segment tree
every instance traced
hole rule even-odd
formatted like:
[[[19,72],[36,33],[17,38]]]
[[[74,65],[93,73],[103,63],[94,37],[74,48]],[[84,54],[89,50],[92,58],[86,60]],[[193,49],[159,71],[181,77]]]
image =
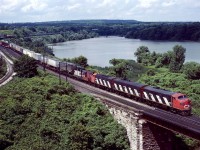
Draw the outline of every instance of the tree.
[[[183,71],[187,77],[187,78],[196,80],[200,79],[200,64],[195,62],[189,62],[185,64],[183,68]]]
[[[87,58],[81,55],[81,56],[73,58],[71,61],[74,63],[78,64],[83,67],[84,67],[84,68],[88,66],[87,62]]]
[[[172,51],[168,51],[168,52],[163,54],[161,62],[163,66],[169,66],[170,63],[173,56],[173,52]]]
[[[150,54],[150,58],[149,61],[150,65],[155,65],[156,61],[159,56],[154,50],[153,53]]]
[[[37,67],[37,61],[34,59],[26,55],[23,55],[23,56],[19,58],[19,59],[14,62],[14,70],[17,74],[17,76],[27,78],[33,77],[38,74]]]
[[[109,61],[109,63],[113,65],[114,66],[115,66],[120,63],[123,62],[119,59],[115,59],[115,58]]]
[[[171,61],[173,55],[173,51],[167,51],[169,52],[162,54],[164,55],[158,56],[158,57],[155,64],[157,68],[164,66],[168,67]]]
[[[179,72],[181,69],[185,60],[185,55],[186,49],[180,45],[177,45],[173,47],[173,53],[170,63],[169,68],[171,72]]]
[[[70,149],[73,150],[82,150],[91,149],[91,147],[92,143],[90,143],[90,139],[92,139],[92,138],[89,131],[88,131],[87,127],[86,127],[83,125],[79,123],[78,124],[72,125],[69,130],[70,136],[69,134],[70,144]]]
[[[137,62],[140,63],[142,63],[142,58],[143,60],[146,55],[147,57],[147,53],[148,55],[150,51],[149,51],[148,47],[144,46],[140,46],[134,54],[137,58]]]
[[[128,65],[127,67],[128,63],[125,61],[124,61],[120,63],[115,66],[114,65],[114,70],[116,77],[123,78],[121,79],[126,79],[127,77]]]

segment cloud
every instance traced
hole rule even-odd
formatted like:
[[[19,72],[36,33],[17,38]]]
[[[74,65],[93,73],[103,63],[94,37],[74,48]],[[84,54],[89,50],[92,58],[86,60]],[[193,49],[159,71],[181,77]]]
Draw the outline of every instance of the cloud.
[[[22,22],[33,21],[64,20],[87,19],[132,19],[142,21],[200,21],[200,16],[196,15],[200,13],[200,0],[0,0],[0,14],[1,22]]]
[[[163,7],[167,7],[172,6],[176,4],[176,1],[175,0],[171,0],[169,1],[164,1],[162,4]]]
[[[23,7],[20,9],[24,12],[33,11],[40,11],[45,9],[48,5],[45,3],[38,0],[30,0],[30,2],[28,3]]]
[[[77,4],[74,4],[70,6],[67,7],[67,8],[69,11],[75,9],[79,8],[81,5],[80,3],[75,3]]]
[[[138,0],[139,2],[138,6],[137,4],[138,7],[147,8],[151,7],[152,5],[159,1],[160,0]]]
[[[16,8],[18,7],[25,2],[24,0],[20,1],[21,0],[2,0],[1,2],[0,0],[1,6],[0,4],[0,9],[2,12],[10,10],[11,11],[12,11]]]
[[[113,0],[103,0],[103,2],[97,5],[99,6],[96,7],[104,7],[110,5],[112,5],[116,2]]]

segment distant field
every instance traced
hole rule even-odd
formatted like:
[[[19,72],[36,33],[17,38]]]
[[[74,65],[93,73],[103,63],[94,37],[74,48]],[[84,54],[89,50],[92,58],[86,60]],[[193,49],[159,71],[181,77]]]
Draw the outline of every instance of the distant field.
[[[0,30],[0,34],[13,34],[13,30]]]

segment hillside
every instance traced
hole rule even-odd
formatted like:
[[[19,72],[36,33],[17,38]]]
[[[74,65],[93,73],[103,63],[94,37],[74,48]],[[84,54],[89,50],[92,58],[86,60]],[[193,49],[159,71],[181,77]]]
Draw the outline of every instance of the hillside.
[[[21,79],[17,78],[7,85],[1,88],[0,93],[0,145],[1,149],[41,149],[45,150],[54,149],[71,149],[75,150],[90,149],[102,150],[104,149],[111,150],[129,149],[129,145],[125,129],[116,122],[108,112],[108,110],[93,98],[76,92],[72,86],[67,83],[63,83],[62,85],[58,85],[58,79],[49,75],[40,74],[40,76],[27,79]]]

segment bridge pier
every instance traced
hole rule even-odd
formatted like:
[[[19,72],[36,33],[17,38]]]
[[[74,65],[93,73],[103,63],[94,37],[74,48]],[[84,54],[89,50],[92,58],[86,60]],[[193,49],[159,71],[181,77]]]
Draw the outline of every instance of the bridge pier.
[[[142,114],[133,111],[129,112],[128,110],[124,110],[120,108],[111,107],[107,105],[108,108],[110,112],[116,120],[126,128],[128,137],[129,139],[131,150],[169,150],[173,149],[172,144],[173,139],[174,135],[172,132],[160,127],[147,122],[146,120],[142,119]]]

